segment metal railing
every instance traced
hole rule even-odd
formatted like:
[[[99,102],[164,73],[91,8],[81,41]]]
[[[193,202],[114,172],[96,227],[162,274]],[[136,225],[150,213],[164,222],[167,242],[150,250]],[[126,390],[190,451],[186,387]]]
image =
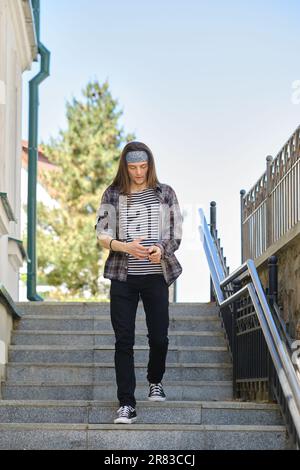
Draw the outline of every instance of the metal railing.
[[[219,254],[219,257],[221,261],[224,272],[228,273],[229,275],[229,266],[227,266],[227,263],[226,258],[223,253],[223,248],[221,245],[220,239],[218,236],[217,226],[216,207],[216,203],[215,201],[211,201],[210,206],[210,232],[215,242],[215,245],[217,250]],[[210,280],[210,301],[214,301],[216,300],[214,295],[213,288],[213,284],[211,278]]]
[[[266,159],[266,170],[247,193],[242,189],[241,194],[242,249],[243,253],[243,257],[242,262],[248,258],[255,259],[263,254],[268,248],[279,240],[296,225],[300,222],[300,125],[292,135],[274,159],[270,155]]]
[[[272,307],[268,302],[253,261],[249,258],[237,269],[231,274],[226,273],[214,240],[211,234],[202,209],[199,209],[200,221],[199,231],[209,268],[216,301],[220,308],[220,312],[233,362],[233,397],[249,400],[265,400],[278,402],[288,430],[291,447],[300,449],[300,382],[290,356],[286,343],[282,338],[278,324],[279,319],[274,319]]]

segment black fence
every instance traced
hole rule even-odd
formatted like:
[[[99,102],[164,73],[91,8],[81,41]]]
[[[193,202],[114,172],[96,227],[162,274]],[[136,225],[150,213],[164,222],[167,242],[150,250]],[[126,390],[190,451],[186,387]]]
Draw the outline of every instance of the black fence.
[[[224,328],[229,350],[231,354],[233,366],[233,398],[248,401],[259,401],[278,402],[289,434],[290,447],[300,449],[300,442],[293,419],[288,406],[288,400],[284,393],[257,314],[248,290],[243,290],[232,303],[220,308],[220,315]],[[265,292],[269,307],[282,340],[286,344],[290,354],[291,339],[287,334],[282,320],[278,314],[279,308],[277,304],[277,258],[273,256],[268,259],[269,275],[269,284]],[[238,292],[249,280],[249,275],[241,280],[237,278],[225,285],[222,290],[225,299]],[[217,236],[216,225],[215,202],[211,208],[213,216],[210,231],[220,259],[223,255],[220,249],[220,240]],[[229,272],[224,258],[220,260],[226,278]],[[216,295],[211,281],[211,300],[215,299]]]

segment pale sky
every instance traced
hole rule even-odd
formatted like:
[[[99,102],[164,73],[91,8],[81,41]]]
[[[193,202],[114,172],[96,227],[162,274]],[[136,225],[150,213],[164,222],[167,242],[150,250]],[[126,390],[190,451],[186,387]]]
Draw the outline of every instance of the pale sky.
[[[143,141],[152,149],[160,181],[171,185],[177,194],[182,210],[187,212],[182,243],[176,254],[184,271],[178,279],[178,302],[204,302],[209,300],[209,274],[198,231],[199,219],[197,213],[198,207],[203,207],[208,220],[210,200],[216,201],[218,231],[231,271],[240,266],[240,189],[249,190],[265,170],[266,156],[270,154],[275,156],[300,122],[300,67],[298,58],[300,47],[299,22],[300,4],[296,1],[215,1],[187,0],[181,1],[89,0],[41,0],[41,40],[51,52],[51,75],[40,86],[40,101],[39,138],[45,142],[65,126],[65,102],[75,96],[80,98],[82,89],[89,80],[97,79],[101,83],[108,79],[113,98],[117,99],[124,116],[119,120],[126,133],[135,132],[137,140]],[[27,140],[28,102],[28,80],[37,73],[38,63],[24,77],[23,138]]]

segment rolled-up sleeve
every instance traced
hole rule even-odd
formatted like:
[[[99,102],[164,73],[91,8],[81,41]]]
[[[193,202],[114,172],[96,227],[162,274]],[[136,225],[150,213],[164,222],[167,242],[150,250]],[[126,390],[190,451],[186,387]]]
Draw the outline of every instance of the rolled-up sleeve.
[[[183,218],[175,191],[170,188],[170,199],[168,204],[164,204],[162,210],[162,230],[161,237],[155,245],[160,246],[162,253],[162,259],[169,256],[173,255],[175,251],[179,248],[182,238],[182,232]]]
[[[94,227],[96,231],[97,240],[104,236],[110,236],[114,238],[116,237],[116,215],[114,206],[111,204],[108,190],[106,189],[103,194],[101,200],[99,207],[96,214],[96,219]]]

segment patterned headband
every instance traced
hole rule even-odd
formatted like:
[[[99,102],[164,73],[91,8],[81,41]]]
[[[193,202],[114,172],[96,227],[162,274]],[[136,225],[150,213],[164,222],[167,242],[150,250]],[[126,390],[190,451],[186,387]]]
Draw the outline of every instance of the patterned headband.
[[[143,161],[148,161],[148,155],[146,151],[142,150],[140,151],[131,151],[127,152],[126,157],[126,159],[127,163],[131,163]]]

